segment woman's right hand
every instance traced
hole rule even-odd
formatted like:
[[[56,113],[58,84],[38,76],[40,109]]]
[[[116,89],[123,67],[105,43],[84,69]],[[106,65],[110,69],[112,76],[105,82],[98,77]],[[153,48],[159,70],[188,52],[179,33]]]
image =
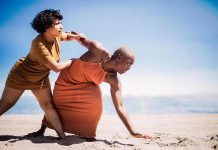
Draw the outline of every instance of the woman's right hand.
[[[78,33],[74,31],[70,31],[72,32],[67,32],[71,34],[72,34],[76,41],[77,40],[79,42],[81,42],[81,39],[86,39],[87,37],[82,33]]]
[[[73,31],[69,32],[65,32],[65,33],[67,37],[67,41],[70,41],[75,40],[81,43],[81,39],[86,39],[86,36],[84,34],[75,32]]]

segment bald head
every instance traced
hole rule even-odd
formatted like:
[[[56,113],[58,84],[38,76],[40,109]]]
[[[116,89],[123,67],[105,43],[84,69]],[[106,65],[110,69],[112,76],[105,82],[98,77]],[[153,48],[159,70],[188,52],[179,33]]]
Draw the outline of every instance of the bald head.
[[[135,59],[135,57],[132,50],[128,47],[127,46],[123,46],[114,51],[113,55],[112,55],[111,59],[116,59],[118,57],[126,58],[130,58]]]

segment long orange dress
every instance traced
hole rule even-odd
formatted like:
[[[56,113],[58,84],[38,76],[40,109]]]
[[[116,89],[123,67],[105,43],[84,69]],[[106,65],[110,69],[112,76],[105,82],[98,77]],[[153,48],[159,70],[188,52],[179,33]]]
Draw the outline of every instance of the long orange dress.
[[[59,112],[63,127],[65,132],[72,133],[80,136],[87,137],[91,138],[96,136],[96,129],[102,113],[102,98],[101,91],[99,85],[104,80],[106,73],[102,68],[101,63],[95,63],[82,61],[81,59],[76,59],[74,63],[71,64],[71,66],[61,71],[57,80],[54,87],[53,97],[55,106]]]

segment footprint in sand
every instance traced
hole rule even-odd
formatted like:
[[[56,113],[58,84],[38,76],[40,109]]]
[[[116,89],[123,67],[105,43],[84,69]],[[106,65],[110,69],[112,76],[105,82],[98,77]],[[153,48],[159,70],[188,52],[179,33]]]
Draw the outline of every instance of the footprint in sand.
[[[211,142],[212,147],[214,150],[218,150],[218,135],[215,135],[211,137],[209,141]]]
[[[158,138],[155,139],[154,143],[155,143],[161,147],[166,147],[170,146],[177,147],[182,147],[190,145],[197,145],[191,140],[190,140],[187,138],[177,137],[179,136],[175,137],[170,136],[170,134],[160,134],[159,132],[158,136],[159,134]]]
[[[214,140],[218,141],[218,135],[215,135],[211,137],[210,140]]]

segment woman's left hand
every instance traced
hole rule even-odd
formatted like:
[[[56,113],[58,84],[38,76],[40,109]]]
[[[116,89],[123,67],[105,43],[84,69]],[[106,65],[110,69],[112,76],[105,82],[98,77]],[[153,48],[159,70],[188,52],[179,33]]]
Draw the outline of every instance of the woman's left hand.
[[[148,139],[152,139],[152,137],[148,135],[137,133],[133,133],[132,136],[136,138],[143,138]]]

